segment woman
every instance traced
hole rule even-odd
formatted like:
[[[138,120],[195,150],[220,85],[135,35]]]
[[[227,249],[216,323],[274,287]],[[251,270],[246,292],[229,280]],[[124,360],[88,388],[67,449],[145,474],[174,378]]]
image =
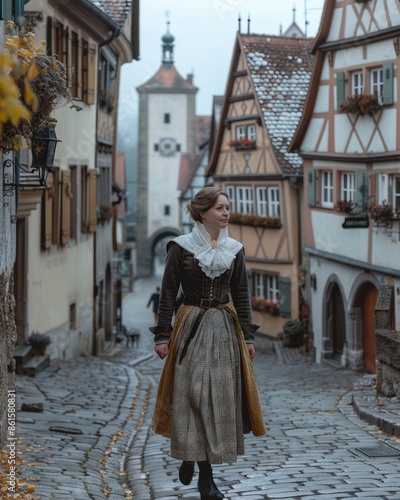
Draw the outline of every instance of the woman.
[[[192,233],[175,238],[167,246],[168,252],[162,285],[157,326],[149,329],[155,334],[155,350],[161,359],[168,356],[161,376],[153,418],[153,428],[155,432],[171,438],[171,456],[182,461],[178,477],[183,484],[190,484],[194,471],[194,461],[199,465],[198,487],[202,499],[215,500],[225,498],[214,483],[211,465],[236,461],[238,455],[244,454],[244,432],[252,432],[256,435],[266,434],[257,389],[251,362],[255,357],[254,333],[258,327],[253,324],[242,243],[228,237],[229,203],[227,194],[214,187],[207,187],[200,190],[186,207],[195,223]],[[179,309],[172,329],[171,323],[176,296],[181,285],[185,300]]]

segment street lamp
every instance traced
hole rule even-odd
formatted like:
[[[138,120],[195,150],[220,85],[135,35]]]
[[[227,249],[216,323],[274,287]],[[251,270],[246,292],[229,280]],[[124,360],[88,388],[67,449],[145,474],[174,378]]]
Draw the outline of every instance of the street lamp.
[[[9,158],[3,161],[3,193],[4,197],[9,197],[13,196],[16,188],[24,189],[28,188],[35,190],[40,187],[46,186],[46,182],[49,172],[53,171],[54,158],[57,142],[61,142],[57,138],[54,127],[50,126],[42,130],[32,138],[32,165],[26,168],[20,164],[17,157],[13,159]],[[27,175],[24,182],[20,182],[20,170]]]

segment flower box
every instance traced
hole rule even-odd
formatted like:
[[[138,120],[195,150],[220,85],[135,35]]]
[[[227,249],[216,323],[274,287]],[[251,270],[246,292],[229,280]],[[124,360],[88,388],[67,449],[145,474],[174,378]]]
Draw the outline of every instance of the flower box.
[[[251,300],[252,309],[258,311],[258,312],[267,313],[273,315],[279,315],[279,303],[272,300],[267,299],[258,297],[252,297]]]
[[[255,140],[245,139],[240,139],[238,140],[232,140],[228,142],[228,146],[233,147],[237,150],[243,150],[256,149],[256,142]]]
[[[360,94],[355,95],[347,97],[345,101],[340,104],[340,110],[349,113],[357,113],[360,115],[372,115],[378,111],[382,106],[381,98],[374,94],[370,95]]]
[[[258,215],[252,214],[247,214],[231,213],[230,215],[229,222],[232,224],[237,224],[250,226],[257,227],[261,227],[273,229],[277,229],[281,228],[281,221],[279,217],[263,217]]]
[[[356,209],[357,205],[354,201],[342,200],[338,200],[335,205],[334,207],[337,212],[343,212],[341,213],[351,214]]]
[[[384,203],[379,205],[372,202],[368,205],[367,209],[370,215],[374,222],[388,224],[390,220],[394,217],[394,211],[392,205]]]

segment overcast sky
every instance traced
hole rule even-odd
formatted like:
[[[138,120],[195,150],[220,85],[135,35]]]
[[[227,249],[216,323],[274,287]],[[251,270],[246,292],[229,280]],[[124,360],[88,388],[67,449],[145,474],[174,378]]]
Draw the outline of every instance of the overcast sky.
[[[194,84],[199,88],[196,101],[196,114],[201,115],[210,115],[212,110],[212,95],[224,95],[236,34],[238,29],[238,14],[242,17],[241,28],[242,33],[247,33],[247,17],[251,15],[250,33],[279,35],[281,25],[284,32],[293,21],[293,8],[296,8],[296,22],[304,32],[305,26],[305,10],[307,6],[307,36],[316,36],[325,0],[140,0],[140,60],[124,65],[122,69],[121,89],[119,111],[120,148],[125,150],[124,143],[132,141],[131,131],[136,128],[138,97],[135,88],[145,82],[155,74],[161,63],[161,38],[166,32],[167,17],[170,22],[170,31],[175,38],[174,57],[176,69],[184,78],[189,73],[194,72]]]

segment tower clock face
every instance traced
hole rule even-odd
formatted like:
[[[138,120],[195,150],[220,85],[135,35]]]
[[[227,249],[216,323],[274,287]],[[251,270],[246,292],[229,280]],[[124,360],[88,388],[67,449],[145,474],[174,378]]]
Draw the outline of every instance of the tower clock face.
[[[164,156],[171,156],[175,153],[176,147],[175,140],[170,138],[165,138],[167,139],[162,139],[160,142],[160,153]]]

